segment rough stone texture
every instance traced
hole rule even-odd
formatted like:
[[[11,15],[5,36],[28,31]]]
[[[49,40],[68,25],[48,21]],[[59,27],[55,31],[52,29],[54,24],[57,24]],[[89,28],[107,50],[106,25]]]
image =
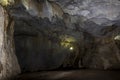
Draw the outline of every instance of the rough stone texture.
[[[64,12],[68,13],[72,15],[81,15],[83,16],[91,21],[95,22],[97,24],[101,25],[105,25],[105,23],[107,23],[106,25],[110,25],[114,23],[113,21],[112,23],[112,21],[120,19],[120,11],[119,9],[120,5],[120,1],[118,0],[65,0],[67,1],[61,0],[54,0],[56,1],[61,5],[64,11]]]
[[[14,42],[13,37],[13,33],[14,31],[12,18],[11,20],[8,15],[7,14],[7,13],[4,8],[0,6],[0,80],[8,80],[14,77],[19,73],[20,73],[20,69],[18,64],[16,56],[14,52],[14,46],[13,42],[14,44],[13,40]]]
[[[116,40],[115,38],[120,35],[120,25],[119,12],[120,14],[119,8],[118,10],[120,4],[118,0],[95,0],[97,1],[89,0],[66,0],[64,1],[60,0],[58,1],[56,0],[58,4],[56,5],[60,4],[64,12],[62,18],[58,17],[62,15],[57,14],[51,21],[51,13],[53,17],[53,15],[54,11],[59,12],[53,6],[51,9],[47,7],[48,15],[44,17],[37,15],[32,15],[29,10],[34,10],[34,12],[39,12],[40,7],[34,4],[40,4],[38,3],[40,2],[34,3],[32,3],[28,6],[23,8],[23,6],[19,5],[12,9],[11,14],[14,18],[15,22],[15,33],[16,53],[18,57],[19,61],[19,62],[23,71],[33,71],[44,70],[55,69],[61,67],[77,67],[81,68],[86,67],[84,68],[101,69],[120,69],[120,54],[119,50],[120,50],[119,46],[120,44],[119,39]],[[48,2],[50,6],[54,5],[50,2]],[[34,5],[34,7],[29,8],[30,5]],[[71,47],[75,48],[72,50],[70,50],[70,46]],[[43,12],[40,10],[41,13],[45,13]],[[54,8],[54,10],[50,10]],[[55,1],[54,4],[56,4]],[[38,10],[35,9],[37,8]],[[71,41],[68,40],[70,39]]]
[[[33,17],[29,15],[23,10],[25,9],[21,9],[22,11],[19,11],[23,13],[16,14],[18,15],[13,14],[15,22],[15,35],[16,51],[19,61],[20,64],[23,71],[34,71],[43,70],[56,69],[62,66],[67,67],[65,66],[73,67],[75,63],[76,58],[79,58],[76,56],[80,55],[79,52],[79,47],[83,45],[83,43],[81,43],[83,38],[83,32],[84,31],[80,30],[81,32],[74,30],[66,28],[66,26],[64,22],[58,18],[56,22],[50,22],[47,18],[43,19],[35,17]],[[66,37],[75,38],[76,41],[72,43],[69,43],[76,49],[72,51],[71,50],[70,52],[69,47],[63,48],[65,47],[61,45],[63,38],[68,38]],[[12,12],[15,13],[19,13],[16,10],[21,10],[19,9],[17,9]],[[81,54],[82,52],[83,51],[81,47]],[[79,62],[79,60],[76,61]],[[79,43],[80,41],[80,45]],[[65,62],[66,61],[68,62]]]

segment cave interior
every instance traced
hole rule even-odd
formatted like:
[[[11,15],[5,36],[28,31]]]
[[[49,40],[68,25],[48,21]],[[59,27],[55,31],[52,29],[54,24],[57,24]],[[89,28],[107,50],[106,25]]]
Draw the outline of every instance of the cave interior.
[[[45,79],[52,80],[89,80],[120,80],[119,73],[120,75],[120,18],[120,1],[118,0],[63,0],[22,0],[13,6],[8,8],[10,16],[12,16],[14,23],[14,40],[15,54],[17,57],[18,63],[20,67],[21,73],[18,75],[16,80],[41,80]]]

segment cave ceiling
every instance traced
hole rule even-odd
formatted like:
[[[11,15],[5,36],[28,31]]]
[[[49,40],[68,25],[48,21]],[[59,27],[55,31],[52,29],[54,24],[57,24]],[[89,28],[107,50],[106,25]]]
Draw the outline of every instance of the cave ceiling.
[[[88,20],[90,20],[96,23],[97,24],[101,25],[106,24],[106,23],[111,25],[112,23],[113,25],[114,21],[120,19],[120,8],[119,10],[120,6],[120,1],[118,0],[53,0],[51,1],[55,1],[62,6],[62,10],[63,9],[65,13],[69,13],[71,15],[83,16],[84,17]]]

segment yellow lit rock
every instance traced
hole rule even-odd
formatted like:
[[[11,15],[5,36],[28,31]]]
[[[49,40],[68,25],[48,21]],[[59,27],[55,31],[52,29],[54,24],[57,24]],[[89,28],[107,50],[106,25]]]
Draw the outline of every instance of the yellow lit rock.
[[[0,4],[3,6],[6,6],[14,3],[14,0],[0,0]]]
[[[4,6],[8,5],[8,0],[0,0],[0,4]]]
[[[76,41],[74,37],[68,36],[64,36],[66,35],[60,37],[61,39],[61,44],[60,42],[61,46],[64,46],[62,47],[67,48],[72,51],[73,49],[74,51],[74,47],[73,46]]]

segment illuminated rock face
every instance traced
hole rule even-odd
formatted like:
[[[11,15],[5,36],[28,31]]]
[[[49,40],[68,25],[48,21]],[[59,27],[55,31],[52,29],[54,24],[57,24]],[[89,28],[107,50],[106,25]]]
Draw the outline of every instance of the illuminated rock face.
[[[58,4],[54,2],[50,2],[46,0],[42,1],[32,0],[22,0],[21,3],[23,4],[30,15],[39,17],[43,18],[47,17],[45,18],[49,18],[50,21],[52,21],[53,17],[58,17],[62,19],[63,11],[61,8]]]
[[[5,6],[10,5],[14,3],[14,0],[0,0],[0,4],[3,6]]]
[[[15,37],[16,53],[18,57],[19,62],[23,71],[31,71],[48,70],[66,67],[78,68],[83,68],[83,67],[87,68],[98,69],[116,69],[120,68],[120,55],[119,50],[120,52],[119,44],[120,46],[119,38],[117,41],[116,39],[116,35],[117,37],[120,33],[120,27],[119,21],[120,23],[119,14],[119,10],[117,9],[119,6],[119,1],[115,0],[111,3],[112,0],[98,0],[94,1],[90,0],[59,0],[60,1],[55,0],[54,4],[58,4],[61,6],[58,6],[64,10],[60,10],[60,11],[64,11],[64,12],[61,19],[59,14],[51,22],[51,16],[54,16],[53,11],[59,12],[58,8],[54,7],[52,5],[52,2],[48,2],[50,6],[52,6],[51,8],[47,8],[48,13],[43,15],[37,14],[36,16],[31,14],[34,14],[34,11],[30,12],[31,9],[34,10],[39,13],[44,13],[44,9],[42,11],[41,8],[46,8],[45,7],[45,5],[41,7],[38,7],[34,4],[38,4],[36,3],[31,3],[31,7],[33,4],[33,7],[24,8],[21,5],[13,9],[11,15],[13,15],[15,22]],[[111,12],[110,6],[115,9]],[[42,4],[40,5],[44,4],[44,2],[37,3]],[[54,11],[50,10],[54,8]],[[71,50],[71,47],[73,47],[73,50]],[[74,7],[77,6],[79,7]],[[107,10],[106,8],[107,5]]]
[[[20,73],[20,70],[17,60],[14,50],[13,34],[14,30],[13,25],[14,24],[12,20],[8,17],[7,12],[3,9],[4,8],[0,6],[0,80],[8,80],[14,77],[19,73]]]

